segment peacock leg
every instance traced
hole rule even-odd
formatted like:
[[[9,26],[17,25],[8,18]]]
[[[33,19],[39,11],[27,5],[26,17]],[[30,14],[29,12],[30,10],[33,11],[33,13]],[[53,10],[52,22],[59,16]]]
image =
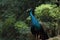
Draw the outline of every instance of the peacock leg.
[[[38,40],[42,40],[41,37],[40,33],[38,37],[40,39]]]
[[[37,40],[39,40],[38,36],[39,36],[37,33],[36,37],[37,35]]]
[[[38,35],[38,40],[40,40],[40,35]]]
[[[38,34],[37,36],[37,40],[38,40]]]
[[[36,40],[37,40],[37,36],[36,35]]]
[[[36,33],[36,40],[38,40],[37,35]]]

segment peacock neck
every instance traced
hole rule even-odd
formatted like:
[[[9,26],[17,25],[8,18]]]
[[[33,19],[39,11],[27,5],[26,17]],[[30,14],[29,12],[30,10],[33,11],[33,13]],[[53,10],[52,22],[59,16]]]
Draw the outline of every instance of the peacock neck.
[[[32,11],[30,11],[30,14],[32,25],[38,29],[40,29],[40,24],[37,19],[33,16]]]

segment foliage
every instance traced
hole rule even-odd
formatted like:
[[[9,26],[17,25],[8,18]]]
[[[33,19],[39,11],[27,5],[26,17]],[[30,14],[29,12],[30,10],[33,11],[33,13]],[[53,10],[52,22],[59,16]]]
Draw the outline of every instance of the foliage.
[[[0,36],[1,38],[2,29],[3,23],[0,19]]]
[[[27,24],[22,21],[19,21],[15,23],[15,28],[16,28],[21,32],[19,33],[26,34],[24,33],[29,33],[30,29]]]
[[[60,17],[59,14],[60,16],[60,8],[58,7],[55,6],[57,5],[46,4],[44,4],[38,7],[36,7],[35,11],[36,17],[41,18],[42,19],[43,17],[43,20],[46,20],[48,21],[51,20],[51,21],[57,19],[57,21]],[[58,14],[57,15],[57,13],[58,13]],[[50,19],[48,20],[47,19]]]
[[[23,40],[30,40],[30,37],[29,39],[28,35],[30,32],[30,27],[28,27],[28,26],[25,22],[21,21],[17,21],[15,24],[15,28],[18,29],[18,30],[20,34],[20,38],[18,39]]]
[[[45,16],[49,16],[49,11],[55,7],[57,6],[55,5],[47,4],[43,4],[38,7],[36,7],[35,12],[36,16],[39,17],[44,15]]]
[[[52,12],[50,9],[50,16],[51,16],[56,19],[58,19],[56,20],[60,19],[60,8],[58,7],[53,9],[52,8]]]
[[[45,18],[49,17],[49,20],[51,18],[51,21],[54,18],[54,19],[60,19],[59,12],[58,12],[55,14],[55,11],[57,11],[58,10],[59,11],[60,9],[59,8],[55,8],[57,6],[49,4],[48,5],[47,4],[45,5],[45,4],[42,5],[40,6],[39,5],[48,1],[50,2],[50,0],[0,0],[0,36],[3,37],[1,36],[3,34],[3,36],[5,35],[6,39],[3,38],[1,39],[8,40],[9,39],[9,40],[13,40],[13,39],[15,40],[16,38],[19,35],[20,38],[21,38],[20,40],[22,39],[23,40],[24,39],[24,37],[28,38],[28,37],[26,37],[27,36],[27,33],[30,33],[30,25],[29,25],[29,22],[30,22],[30,17],[28,17],[30,15],[26,12],[27,9],[29,9],[29,8],[35,8],[36,7],[36,11],[35,12],[36,12],[36,17],[38,17],[39,20],[41,19],[43,21],[47,20],[47,19],[45,19],[44,18],[42,19],[42,17],[45,17]],[[49,12],[50,16],[46,16]],[[36,7],[36,6],[39,6],[39,7]],[[53,23],[50,23],[50,24],[53,24]],[[20,37],[23,36],[23,38]],[[26,23],[25,23],[26,20]],[[42,9],[40,10],[40,9]],[[53,10],[51,11],[51,10]],[[59,17],[57,18],[57,17]],[[21,20],[23,20],[21,21]],[[23,34],[25,34],[23,35]],[[22,35],[20,36],[20,35]],[[46,8],[45,8],[46,7]],[[54,8],[54,9],[53,8]],[[46,13],[46,14],[45,13]],[[52,14],[53,13],[53,14]],[[58,14],[57,13],[58,13]],[[27,23],[27,24],[26,23]],[[48,24],[48,23],[47,23]],[[50,26],[50,25],[49,26]],[[16,36],[17,35],[17,36]],[[25,35],[25,36],[24,36]],[[9,37],[9,38],[8,38]],[[15,39],[14,39],[15,38]],[[27,39],[26,40],[27,40]],[[29,39],[28,40],[29,40]]]
[[[50,26],[48,27],[56,33],[58,33],[55,31],[57,31],[59,27],[58,26],[60,23],[59,24],[60,14],[60,7],[56,7],[56,5],[48,4],[42,4],[44,5],[39,5],[41,6],[36,7],[35,12],[37,18],[41,21],[46,22],[46,24],[49,26],[45,26],[47,27]],[[50,25],[48,25],[48,24],[49,24]]]

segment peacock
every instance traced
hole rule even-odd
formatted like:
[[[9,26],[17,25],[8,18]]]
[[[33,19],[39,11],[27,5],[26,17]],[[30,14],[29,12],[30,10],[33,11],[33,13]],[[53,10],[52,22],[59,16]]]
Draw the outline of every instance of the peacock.
[[[35,17],[33,14],[32,10],[30,10],[29,13],[31,20],[31,32],[36,38],[36,40],[38,40],[38,36],[40,39],[45,40],[49,38],[46,31],[44,30],[42,24],[41,26],[41,22],[40,24],[39,22]],[[39,36],[40,36],[41,37],[39,37]]]

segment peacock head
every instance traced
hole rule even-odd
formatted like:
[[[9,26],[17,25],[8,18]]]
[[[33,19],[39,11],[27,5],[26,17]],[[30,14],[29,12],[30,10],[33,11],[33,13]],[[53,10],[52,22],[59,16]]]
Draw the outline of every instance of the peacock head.
[[[31,8],[26,11],[30,14],[31,12],[34,16],[34,10]]]

